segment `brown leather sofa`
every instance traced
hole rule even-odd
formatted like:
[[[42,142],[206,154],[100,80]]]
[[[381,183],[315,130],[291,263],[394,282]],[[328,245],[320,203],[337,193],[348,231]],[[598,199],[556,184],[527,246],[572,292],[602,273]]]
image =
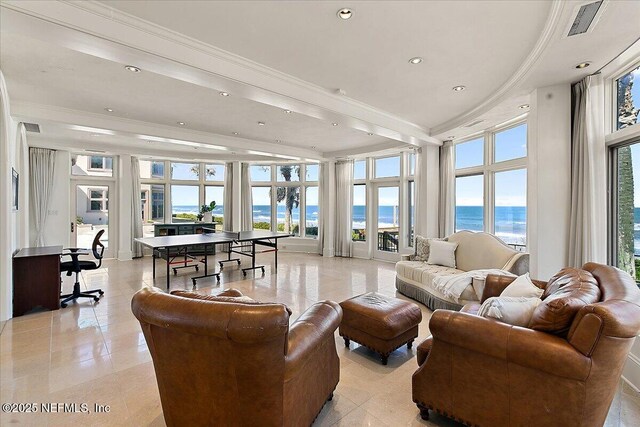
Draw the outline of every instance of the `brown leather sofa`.
[[[430,321],[431,336],[418,347],[418,368],[412,379],[413,399],[426,420],[429,409],[469,425],[480,426],[602,426],[607,416],[627,355],[640,329],[640,290],[629,275],[616,268],[590,262],[582,268],[591,274],[601,293],[599,302],[582,306],[574,317],[565,336],[510,325],[474,315],[479,305],[466,305],[462,312],[435,310]],[[488,276],[482,300],[498,295],[514,279],[502,276]],[[537,287],[546,288],[546,282],[536,282]]]
[[[167,294],[156,288],[144,288],[135,294],[132,301],[132,311],[139,320],[153,360],[165,420],[168,426],[309,426],[332,394],[339,380],[339,360],[337,354],[334,333],[341,321],[342,313],[340,306],[332,301],[317,302],[289,327],[290,311],[282,304],[265,304],[231,298],[243,295],[233,289],[218,297],[207,297],[187,292],[179,292],[180,296]]]

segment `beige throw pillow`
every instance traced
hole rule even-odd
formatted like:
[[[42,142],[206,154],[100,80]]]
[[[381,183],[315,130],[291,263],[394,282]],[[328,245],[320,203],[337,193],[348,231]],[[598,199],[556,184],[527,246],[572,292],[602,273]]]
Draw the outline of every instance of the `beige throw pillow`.
[[[435,240],[440,241],[446,241],[448,238],[428,238],[418,235],[415,238],[415,252],[414,261],[428,261],[430,250],[430,242]]]
[[[439,265],[454,268],[456,268],[455,252],[458,246],[458,243],[436,240],[431,240],[429,243],[430,247],[429,252],[429,257],[427,263],[430,264]]]
[[[545,290],[539,288],[532,282],[530,278],[529,273],[527,273],[518,277],[510,284],[506,287],[500,295],[502,297],[517,297],[536,298],[540,298]]]
[[[540,298],[533,297],[529,298],[525,297],[505,297],[502,296],[489,298],[482,304],[478,312],[479,317],[492,318],[511,325],[523,327],[527,327],[531,319],[536,308],[541,302]]]

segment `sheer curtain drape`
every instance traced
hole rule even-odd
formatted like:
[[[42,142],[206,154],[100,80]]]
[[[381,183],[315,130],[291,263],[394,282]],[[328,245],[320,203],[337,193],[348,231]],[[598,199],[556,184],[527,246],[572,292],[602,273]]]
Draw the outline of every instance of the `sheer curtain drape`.
[[[352,231],[351,227],[352,213],[353,183],[353,161],[349,160],[336,163],[336,189],[335,193],[336,197],[336,210],[335,214],[336,222],[335,243],[334,247],[335,251],[335,256],[352,257]]]
[[[318,183],[318,206],[319,210],[318,221],[318,253],[323,256],[324,250],[324,243],[325,237],[324,228],[325,224],[324,218],[326,214],[326,211],[325,207],[326,205],[324,193],[324,185],[325,179],[324,175],[326,168],[326,164],[324,163],[319,164]]]
[[[138,243],[133,239],[143,237],[142,206],[141,191],[139,158],[131,156],[132,189],[132,216],[131,221],[132,229],[132,258],[138,258],[143,256],[143,252],[142,245]],[[152,203],[152,198],[150,197],[147,203]]]
[[[606,212],[604,204],[600,202],[606,199],[604,123],[604,88],[602,76],[598,75],[588,76],[573,86],[573,100],[572,157],[571,202],[569,252],[569,266],[579,267],[588,262],[606,262]]]
[[[233,184],[232,186],[233,178],[233,162],[227,162],[225,165],[224,190],[223,210],[223,229],[226,231],[233,231]]]
[[[414,228],[414,235],[424,235],[425,232],[422,228],[422,222],[417,214],[421,212],[426,212],[426,207],[422,205],[424,202],[421,196],[422,188],[424,179],[422,173],[423,151],[421,147],[414,150],[415,155],[414,174],[414,192],[413,196],[414,208],[414,214],[413,216],[414,220],[413,224]]]
[[[439,233],[440,237],[445,237],[451,235],[454,231],[455,186],[454,146],[452,141],[445,141],[440,148],[440,182],[439,205]]]
[[[250,165],[247,163],[242,163],[241,168],[241,230],[253,230],[253,221],[252,192],[250,174]]]
[[[34,221],[36,235],[35,242],[36,246],[45,246],[44,231],[46,223],[54,181],[56,151],[42,148],[30,148],[30,159],[29,163],[30,177],[30,189],[32,214]]]

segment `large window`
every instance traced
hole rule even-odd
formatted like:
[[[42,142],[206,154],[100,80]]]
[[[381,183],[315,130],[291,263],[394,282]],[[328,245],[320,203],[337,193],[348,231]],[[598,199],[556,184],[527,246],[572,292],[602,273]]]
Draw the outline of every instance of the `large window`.
[[[483,181],[484,175],[473,175],[471,176],[462,176],[456,178],[456,198],[455,221],[455,231],[465,230],[480,231],[484,231],[484,216],[483,212],[484,200],[484,185]]]
[[[152,236],[154,232],[154,224],[167,222],[169,217],[171,222],[194,222],[198,220],[203,203],[209,205],[212,201],[216,201],[216,207],[212,213],[218,229],[222,228],[224,208],[224,187],[225,167],[224,163],[205,163],[149,160],[140,159],[140,166],[143,230],[145,236]],[[170,191],[170,199],[166,197],[166,191]],[[166,206],[170,200],[170,206]]]
[[[95,188],[88,188],[88,201],[87,212],[99,212],[108,211],[108,188],[104,187],[99,187]]]
[[[527,123],[520,123],[485,133],[481,136],[456,144],[455,149],[456,181],[455,230],[487,231],[496,235],[508,244],[519,250],[526,250],[527,206],[527,175],[526,166],[527,144]]]
[[[315,164],[279,164],[277,165],[250,165],[250,172],[252,184],[253,208],[253,219],[254,229],[274,229],[278,231],[290,233],[300,237],[317,238],[319,209],[318,196],[318,186],[319,166]],[[271,175],[275,170],[275,176]]]
[[[73,154],[71,157],[71,174],[77,176],[89,176],[108,177],[112,177],[113,175],[114,158],[110,156],[98,155],[100,156],[90,156],[78,154]]]
[[[614,251],[614,262],[618,267],[627,272],[640,281],[640,222],[640,141],[632,144],[613,147],[612,152],[615,168],[613,175],[613,191],[614,197],[613,204],[614,210],[612,231]]]
[[[635,80],[640,79],[640,66],[625,74],[616,80],[617,97],[616,98],[616,129],[620,129],[637,124],[638,120],[638,116],[640,109],[640,84],[634,84]]]
[[[353,230],[352,235],[354,241],[366,241],[366,215],[367,211],[366,194],[366,184],[354,184],[353,197],[352,222],[352,228]]]

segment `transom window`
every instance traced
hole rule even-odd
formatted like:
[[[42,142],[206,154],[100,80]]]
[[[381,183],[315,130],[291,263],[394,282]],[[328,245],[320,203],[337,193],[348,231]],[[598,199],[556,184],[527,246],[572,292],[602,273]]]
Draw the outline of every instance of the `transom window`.
[[[638,116],[640,109],[640,84],[637,84],[636,80],[640,79],[640,65],[634,69],[623,75],[616,80],[616,87],[617,91],[616,100],[616,128],[617,130],[632,126],[638,123]]]

